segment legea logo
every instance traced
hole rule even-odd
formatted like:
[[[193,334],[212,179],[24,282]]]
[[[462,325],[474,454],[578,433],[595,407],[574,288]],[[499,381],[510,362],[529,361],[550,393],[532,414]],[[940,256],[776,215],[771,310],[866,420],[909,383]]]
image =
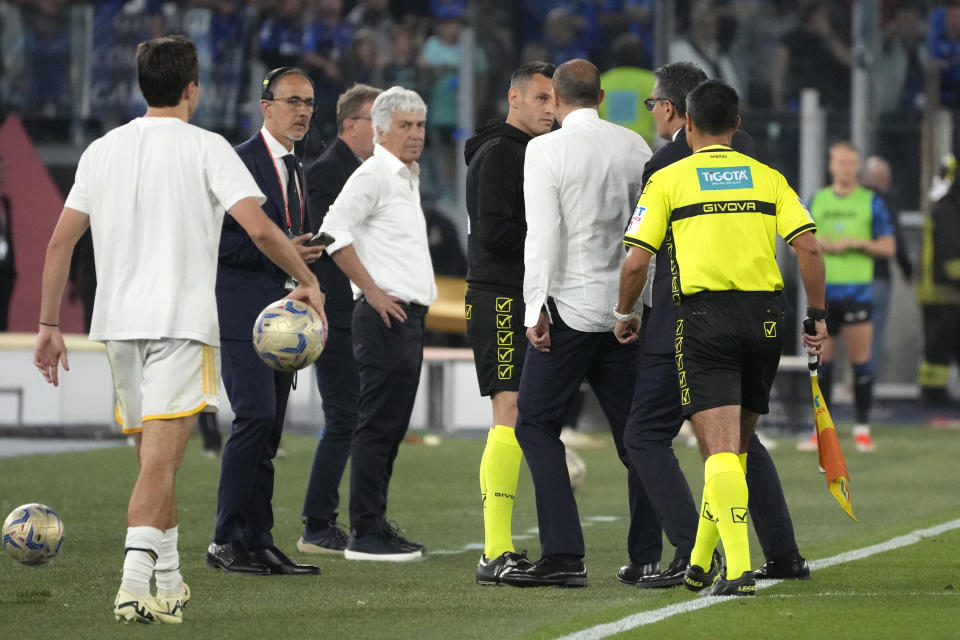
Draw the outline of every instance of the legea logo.
[[[753,184],[751,171],[749,166],[733,166],[735,167],[712,168],[698,168],[697,172],[701,190],[723,190],[752,188]]]

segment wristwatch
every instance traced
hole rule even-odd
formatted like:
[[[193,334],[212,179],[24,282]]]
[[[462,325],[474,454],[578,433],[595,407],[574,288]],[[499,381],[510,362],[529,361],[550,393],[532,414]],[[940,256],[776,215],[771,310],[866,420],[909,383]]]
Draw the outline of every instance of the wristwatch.
[[[808,306],[806,312],[806,317],[816,321],[821,320],[826,320],[828,313],[826,308],[821,309]]]
[[[622,314],[618,312],[616,306],[614,306],[613,311],[614,316],[617,321],[627,322],[637,317],[636,311],[634,310],[627,314]]]

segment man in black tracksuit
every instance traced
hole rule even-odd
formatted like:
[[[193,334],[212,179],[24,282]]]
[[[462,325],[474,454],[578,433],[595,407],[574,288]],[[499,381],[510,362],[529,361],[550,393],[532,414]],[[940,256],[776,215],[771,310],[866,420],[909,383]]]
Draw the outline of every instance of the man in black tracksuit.
[[[468,337],[473,348],[481,395],[492,397],[493,423],[480,463],[480,481],[483,504],[485,547],[477,568],[477,583],[497,584],[503,573],[526,561],[513,548],[511,532],[511,518],[522,454],[514,434],[517,412],[517,395],[525,350],[523,315],[524,246],[526,230],[523,184],[524,157],[527,143],[535,136],[550,132],[554,122],[554,98],[551,80],[555,65],[541,62],[523,64],[512,75],[508,97],[510,108],[506,122],[494,121],[480,128],[465,145],[465,158],[468,168],[466,189],[469,220],[468,235],[468,287],[465,304]]]

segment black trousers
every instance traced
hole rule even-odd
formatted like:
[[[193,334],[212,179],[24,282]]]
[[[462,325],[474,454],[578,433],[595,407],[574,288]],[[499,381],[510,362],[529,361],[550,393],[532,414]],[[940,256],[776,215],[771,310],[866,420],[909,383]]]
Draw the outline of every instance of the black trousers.
[[[7,331],[9,318],[9,313],[10,303],[16,279],[15,275],[0,274],[0,331]]]
[[[689,558],[693,547],[698,524],[698,508],[693,500],[690,488],[673,451],[672,444],[683,423],[680,399],[680,388],[673,354],[644,354],[640,358],[630,415],[624,435],[624,441],[631,461],[642,481],[653,510],[669,541],[676,547],[674,559]],[[750,514],[765,557],[769,559],[797,550],[793,526],[776,469],[767,450],[754,435],[749,444],[747,459],[747,476]],[[659,530],[654,537],[658,542],[662,539]],[[647,544],[654,544],[652,537]]]
[[[585,549],[577,506],[569,483],[564,446],[559,438],[564,415],[583,381],[589,382],[609,423],[618,455],[628,471],[628,495],[631,517],[627,551],[632,562],[641,563],[659,560],[661,546],[659,526],[638,476],[630,463],[623,441],[623,433],[629,411],[639,349],[636,345],[620,345],[611,331],[597,333],[577,331],[566,325],[554,308],[550,333],[551,341],[550,352],[542,353],[529,346],[520,383],[516,434],[531,472],[535,490],[542,556],[560,555],[585,556]]]
[[[215,542],[239,541],[252,550],[274,545],[271,530],[274,523],[271,503],[274,483],[274,459],[281,437],[286,407],[293,375],[272,370],[258,358],[251,341],[221,340],[221,355],[224,386],[236,416],[222,453],[217,505]]]
[[[398,448],[407,430],[419,382],[423,356],[425,307],[418,305],[405,306],[407,320],[402,323],[392,318],[389,329],[374,309],[361,298],[355,306],[352,322],[354,356],[358,366],[360,395],[358,421],[351,443],[351,479],[350,512],[351,528],[358,537],[381,530],[385,520],[389,485]]]
[[[352,438],[358,422],[359,382],[358,366],[354,358],[352,333],[349,329],[330,327],[325,349],[315,364],[316,383],[320,394],[324,416],[324,429],[317,446],[306,492],[303,514],[310,521],[315,520],[323,524],[336,520],[339,503],[339,487],[350,452]]]

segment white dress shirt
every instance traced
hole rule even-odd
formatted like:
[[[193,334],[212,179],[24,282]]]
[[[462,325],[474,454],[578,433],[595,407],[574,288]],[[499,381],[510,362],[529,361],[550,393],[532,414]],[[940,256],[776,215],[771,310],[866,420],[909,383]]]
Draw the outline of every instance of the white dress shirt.
[[[436,300],[437,294],[427,235],[425,219],[420,203],[419,184],[419,167],[415,162],[412,170],[385,148],[377,144],[372,155],[349,178],[324,219],[321,229],[335,237],[337,241],[326,248],[331,255],[347,245],[353,245],[360,261],[378,287],[404,301],[428,306]],[[361,290],[351,281],[355,299],[361,296]]]
[[[595,108],[573,110],[563,121],[562,128],[530,140],[526,150],[524,172],[524,192],[528,231],[525,244],[524,298],[526,306],[525,326],[534,326],[548,297],[552,297],[564,322],[573,329],[584,332],[612,331],[615,323],[613,309],[617,301],[620,269],[625,255],[622,245],[624,229],[639,196],[644,166],[652,152],[641,136],[627,129],[600,119]]]
[[[293,150],[288,150],[278,141],[273,136],[264,126],[260,131],[262,137],[265,142],[273,160],[274,165],[278,174],[284,199],[288,199],[287,193],[288,175],[286,164],[283,159],[285,156],[293,154]],[[298,175],[297,185],[301,203],[303,203],[302,192],[302,188]],[[292,217],[298,216],[298,212],[291,212]]]

